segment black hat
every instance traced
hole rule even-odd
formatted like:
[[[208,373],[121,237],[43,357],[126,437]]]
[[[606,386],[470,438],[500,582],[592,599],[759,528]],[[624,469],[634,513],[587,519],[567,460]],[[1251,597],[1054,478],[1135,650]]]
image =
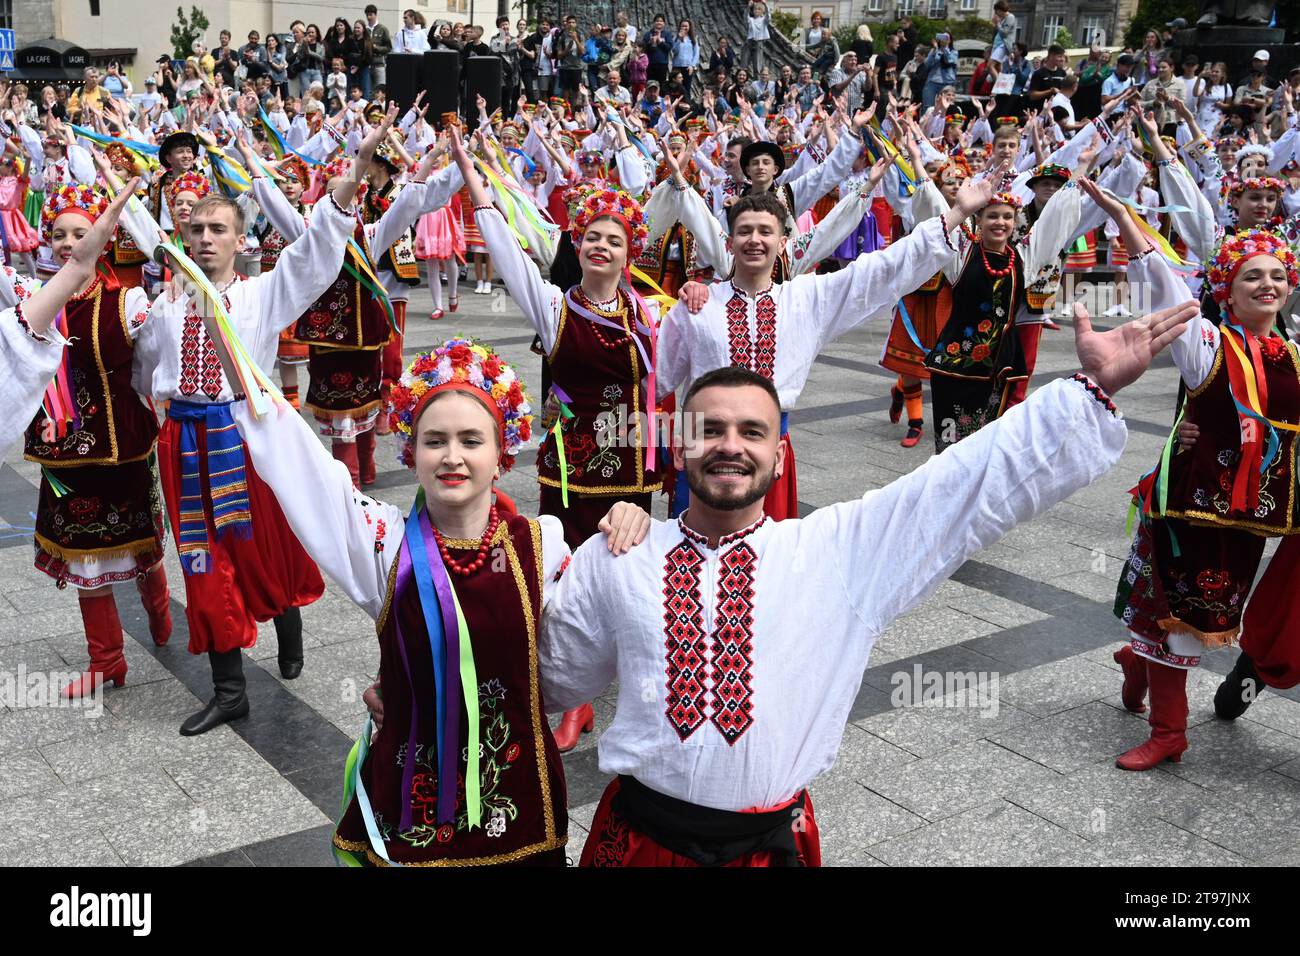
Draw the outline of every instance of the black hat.
[[[767,155],[773,158],[779,173],[785,169],[785,157],[783,151],[776,143],[765,141],[757,141],[745,146],[741,155],[741,170],[746,169],[751,160],[761,155]]]
[[[188,146],[197,157],[200,151],[197,138],[191,133],[184,131],[178,131],[171,134],[164,139],[159,148],[159,162],[164,168],[171,169],[168,157],[170,152],[174,149]]]

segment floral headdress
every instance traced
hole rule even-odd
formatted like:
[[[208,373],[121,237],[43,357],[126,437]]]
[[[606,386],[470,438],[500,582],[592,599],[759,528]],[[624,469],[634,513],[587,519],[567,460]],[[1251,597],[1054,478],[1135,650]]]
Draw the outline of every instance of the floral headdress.
[[[1001,205],[1006,205],[1014,208],[1018,210],[1023,207],[1023,201],[1016,195],[1008,191],[1001,191],[993,194],[986,206]]]
[[[606,187],[594,190],[587,195],[571,221],[571,232],[576,244],[591,223],[605,217],[613,217],[622,223],[627,234],[629,245],[629,261],[640,255],[648,238],[648,228],[644,210],[640,204],[624,191]]]
[[[1233,279],[1246,261],[1256,256],[1267,255],[1278,259],[1286,269],[1288,285],[1294,288],[1300,285],[1300,270],[1295,253],[1285,239],[1277,234],[1266,230],[1252,230],[1226,237],[1207,264],[1207,276],[1215,301],[1221,305],[1226,304]]]
[[[1286,192],[1288,187],[1281,179],[1271,177],[1255,177],[1247,179],[1236,179],[1229,188],[1229,195],[1234,198],[1239,197],[1246,191],[1257,190],[1270,190],[1275,191],[1280,195]]]
[[[111,201],[106,194],[90,186],[82,184],[64,186],[47,195],[41,213],[41,230],[43,243],[49,246],[54,222],[61,215],[68,212],[78,213],[93,223],[106,211]]]
[[[1263,144],[1252,144],[1240,146],[1236,155],[1236,160],[1239,168],[1242,160],[1253,155],[1257,155],[1265,159],[1266,163],[1271,163],[1273,158],[1273,151],[1271,147]]]
[[[511,134],[519,143],[525,138],[526,132],[522,126],[512,121],[502,123],[499,133],[499,138],[503,140],[507,133]]]
[[[1038,179],[1058,179],[1067,183],[1073,174],[1069,168],[1055,163],[1044,163],[1035,168],[1027,182],[1031,186]]]
[[[972,175],[969,163],[964,155],[949,156],[946,161],[935,170],[931,179],[937,184],[941,184],[946,174],[950,172],[955,172],[963,179],[968,179]]]
[[[391,425],[404,441],[398,458],[408,467],[414,467],[414,428],[421,414],[435,395],[452,390],[463,391],[482,399],[498,425],[501,451],[500,464],[503,470],[510,468],[524,443],[530,440],[532,432],[532,411],[527,394],[513,367],[502,360],[491,347],[471,339],[452,339],[428,352],[418,354],[392,389]]]
[[[281,160],[278,166],[278,171],[298,180],[304,191],[310,187],[311,173],[306,163],[299,156],[290,155]]]
[[[191,171],[181,175],[168,184],[166,192],[169,209],[174,205],[177,196],[182,192],[190,192],[194,194],[200,199],[208,195],[211,190],[211,184],[205,176]]]

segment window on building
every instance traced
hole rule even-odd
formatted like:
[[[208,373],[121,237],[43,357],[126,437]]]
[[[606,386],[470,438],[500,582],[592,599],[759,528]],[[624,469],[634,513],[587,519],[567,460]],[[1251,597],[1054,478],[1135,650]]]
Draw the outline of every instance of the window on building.
[[[884,4],[884,0],[868,0],[868,12],[878,13],[883,11]]]
[[[1080,41],[1082,45],[1091,45],[1095,43],[1105,46],[1106,36],[1107,17],[1103,15],[1086,15],[1081,18],[1081,32]]]
[[[100,0],[89,0],[90,14],[92,17],[96,17],[100,16]]]
[[[927,15],[929,19],[947,19],[947,5],[946,0],[929,0],[928,12]]]
[[[909,16],[913,14],[914,10],[914,0],[897,0],[895,8],[896,17]]]
[[[1041,42],[1043,46],[1048,46],[1055,42],[1058,32],[1064,27],[1065,19],[1063,15],[1048,15],[1044,17],[1042,38]]]
[[[961,11],[966,12],[976,11],[977,7],[977,0],[961,0],[960,7]]]
[[[13,0],[0,0],[0,29],[13,29]]]

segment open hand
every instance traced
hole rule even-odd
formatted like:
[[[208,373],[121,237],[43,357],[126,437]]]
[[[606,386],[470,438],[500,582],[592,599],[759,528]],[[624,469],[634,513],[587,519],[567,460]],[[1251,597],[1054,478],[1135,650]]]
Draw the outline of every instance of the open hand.
[[[1155,356],[1181,335],[1186,325],[1199,314],[1199,304],[1194,299],[1133,320],[1106,332],[1094,332],[1088,311],[1080,302],[1074,305],[1074,325],[1076,349],[1083,371],[1104,390],[1112,395],[1141,377]]]

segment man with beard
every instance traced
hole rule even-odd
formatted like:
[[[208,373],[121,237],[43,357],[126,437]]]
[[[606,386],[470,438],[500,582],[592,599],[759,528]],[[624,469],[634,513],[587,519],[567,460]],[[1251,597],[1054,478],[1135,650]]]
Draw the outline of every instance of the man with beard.
[[[763,513],[763,498],[786,463],[779,437],[780,399],[770,379],[743,368],[724,367],[699,378],[685,396],[682,413],[697,426],[672,452],[690,487],[689,509],[675,521],[655,522],[643,543],[616,559],[601,540],[577,548],[546,608],[539,639],[540,685],[549,710],[564,709],[618,684],[617,714],[599,742],[599,769],[616,775],[598,805],[581,862],[587,866],[819,865],[821,848],[806,786],[832,765],[873,644],[894,619],[916,605],[968,558],[1106,472],[1120,458],[1127,432],[1107,394],[1134,381],[1196,313],[1189,302],[1107,333],[1093,333],[1086,311],[1076,306],[1076,343],[1085,375],[1054,381],[996,421],[916,470],[863,498],[821,509],[807,518],[772,523]]]

